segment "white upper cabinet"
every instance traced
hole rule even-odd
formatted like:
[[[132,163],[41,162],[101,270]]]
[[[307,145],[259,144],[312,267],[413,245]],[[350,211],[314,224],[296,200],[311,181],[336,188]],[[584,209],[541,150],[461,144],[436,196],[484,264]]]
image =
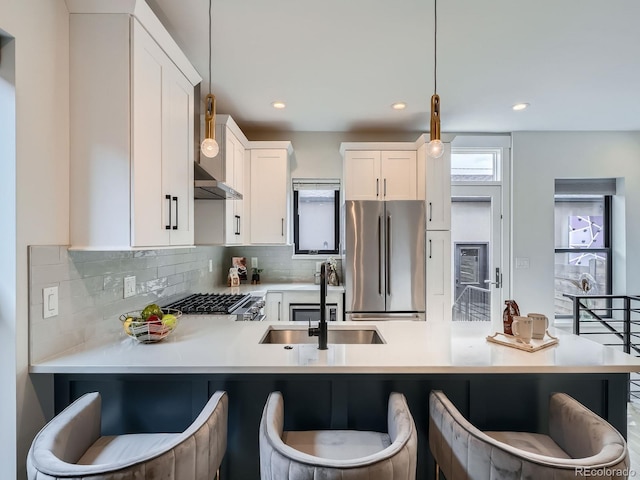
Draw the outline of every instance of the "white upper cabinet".
[[[255,149],[251,150],[250,168],[251,172],[250,205],[250,226],[251,244],[289,244],[289,212],[290,190],[289,167],[289,152],[285,147],[277,149]]]
[[[347,150],[344,153],[344,170],[345,200],[417,200],[417,159],[416,150]]]
[[[90,8],[100,9],[95,2],[78,2],[70,1],[70,84],[71,149],[70,170],[70,233],[72,249],[119,249],[193,245],[194,86],[201,80],[144,2],[129,2],[124,6],[132,11],[93,13]],[[138,17],[150,23],[143,26]]]
[[[451,144],[446,142],[444,152],[440,158],[429,157],[426,153],[426,144],[422,144],[418,150],[418,198],[426,200],[427,230],[450,230],[451,224]]]

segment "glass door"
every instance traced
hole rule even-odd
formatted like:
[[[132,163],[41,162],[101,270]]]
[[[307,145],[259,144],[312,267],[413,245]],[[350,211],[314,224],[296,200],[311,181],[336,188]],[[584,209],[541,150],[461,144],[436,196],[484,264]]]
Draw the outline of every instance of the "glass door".
[[[464,321],[494,321],[497,329],[501,324],[504,274],[502,266],[503,250],[502,197],[500,185],[454,185],[452,187],[452,222],[451,227],[453,259],[452,264],[452,271],[454,299],[453,320]]]

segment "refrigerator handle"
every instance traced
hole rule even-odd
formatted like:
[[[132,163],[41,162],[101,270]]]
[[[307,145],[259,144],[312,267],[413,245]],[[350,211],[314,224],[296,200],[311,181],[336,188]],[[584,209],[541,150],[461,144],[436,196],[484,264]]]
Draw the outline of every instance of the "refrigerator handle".
[[[379,255],[378,262],[378,268],[379,272],[378,279],[378,287],[379,295],[383,295],[382,288],[382,220],[382,216],[379,216],[378,227],[378,251]]]
[[[391,229],[391,215],[388,215],[387,218],[386,245],[387,250],[386,253],[386,281],[387,295],[391,295],[390,272],[391,245],[392,240]]]

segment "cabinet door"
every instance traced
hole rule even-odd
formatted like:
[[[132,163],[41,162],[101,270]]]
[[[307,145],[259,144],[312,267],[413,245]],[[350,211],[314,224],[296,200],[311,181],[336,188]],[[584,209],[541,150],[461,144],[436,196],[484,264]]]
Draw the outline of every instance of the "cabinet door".
[[[243,194],[243,199],[239,200],[233,201],[234,209],[234,217],[237,218],[238,226],[237,224],[236,244],[244,244],[248,236],[246,236],[247,221],[244,210],[248,202],[248,196],[244,184],[244,173],[245,149],[241,142],[236,139],[236,143],[234,145],[234,153],[233,157],[234,165],[234,181],[236,190]]]
[[[417,199],[417,160],[416,151],[381,151],[381,191],[383,200],[413,200]]]
[[[163,120],[163,133],[162,137],[163,149],[162,155],[163,163],[162,173],[163,179],[163,191],[170,196],[170,214],[171,218],[170,239],[170,245],[193,245],[194,241],[193,216],[194,201],[193,197],[194,121],[194,90],[187,78],[172,64],[168,64],[164,69],[162,110]]]
[[[131,246],[155,246],[168,245],[170,240],[170,225],[169,221],[170,201],[165,198],[162,177],[162,103],[163,71],[169,60],[166,55],[138,22],[134,20],[132,24],[132,110],[132,125],[131,140],[132,144],[131,181],[131,213],[132,219]]]
[[[344,161],[345,200],[377,200],[381,199],[381,189],[380,168],[381,156],[380,151],[346,151]]]
[[[451,297],[451,237],[449,231],[427,231],[426,280],[426,315],[427,321],[440,320],[450,320],[452,304]]]
[[[427,223],[427,230],[450,230],[451,224],[451,151],[449,143],[445,143],[445,149],[441,158],[433,158],[426,155],[426,166],[425,170],[426,180]]]
[[[271,321],[283,321],[283,292],[268,292],[266,295],[265,306],[265,310],[266,320]]]
[[[250,166],[251,170],[250,207],[250,232],[252,244],[286,244],[288,239],[288,197],[289,193],[288,182],[288,155],[285,149],[257,149],[251,151],[251,161]]]

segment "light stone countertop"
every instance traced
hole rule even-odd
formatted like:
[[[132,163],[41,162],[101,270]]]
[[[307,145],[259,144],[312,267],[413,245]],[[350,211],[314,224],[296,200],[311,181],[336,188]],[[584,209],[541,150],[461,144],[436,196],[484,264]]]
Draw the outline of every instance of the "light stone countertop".
[[[306,330],[306,326],[284,322],[235,322],[224,316],[184,316],[175,331],[160,343],[140,344],[123,332],[97,342],[83,344],[32,365],[29,370],[34,373],[325,373],[553,373],[607,373],[640,371],[640,359],[575,335],[551,328],[549,332],[559,337],[559,344],[533,353],[491,343],[485,340],[491,332],[489,322],[448,322],[426,321],[336,322],[329,325],[330,329],[376,328],[386,343],[369,345],[343,345],[329,344],[329,350],[319,351],[316,344],[297,344],[286,350],[282,344],[259,344],[269,328],[292,328]]]
[[[293,282],[294,283],[264,283],[252,285],[253,284],[243,284],[237,287],[231,287],[223,286],[211,289],[216,293],[231,293],[236,294],[253,293],[261,295],[265,292],[272,292],[299,291],[304,292],[315,291],[319,292],[320,285],[312,283],[305,283],[301,282],[297,283]],[[328,292],[336,292],[341,293],[345,291],[344,285],[336,286],[329,285],[327,288]]]

